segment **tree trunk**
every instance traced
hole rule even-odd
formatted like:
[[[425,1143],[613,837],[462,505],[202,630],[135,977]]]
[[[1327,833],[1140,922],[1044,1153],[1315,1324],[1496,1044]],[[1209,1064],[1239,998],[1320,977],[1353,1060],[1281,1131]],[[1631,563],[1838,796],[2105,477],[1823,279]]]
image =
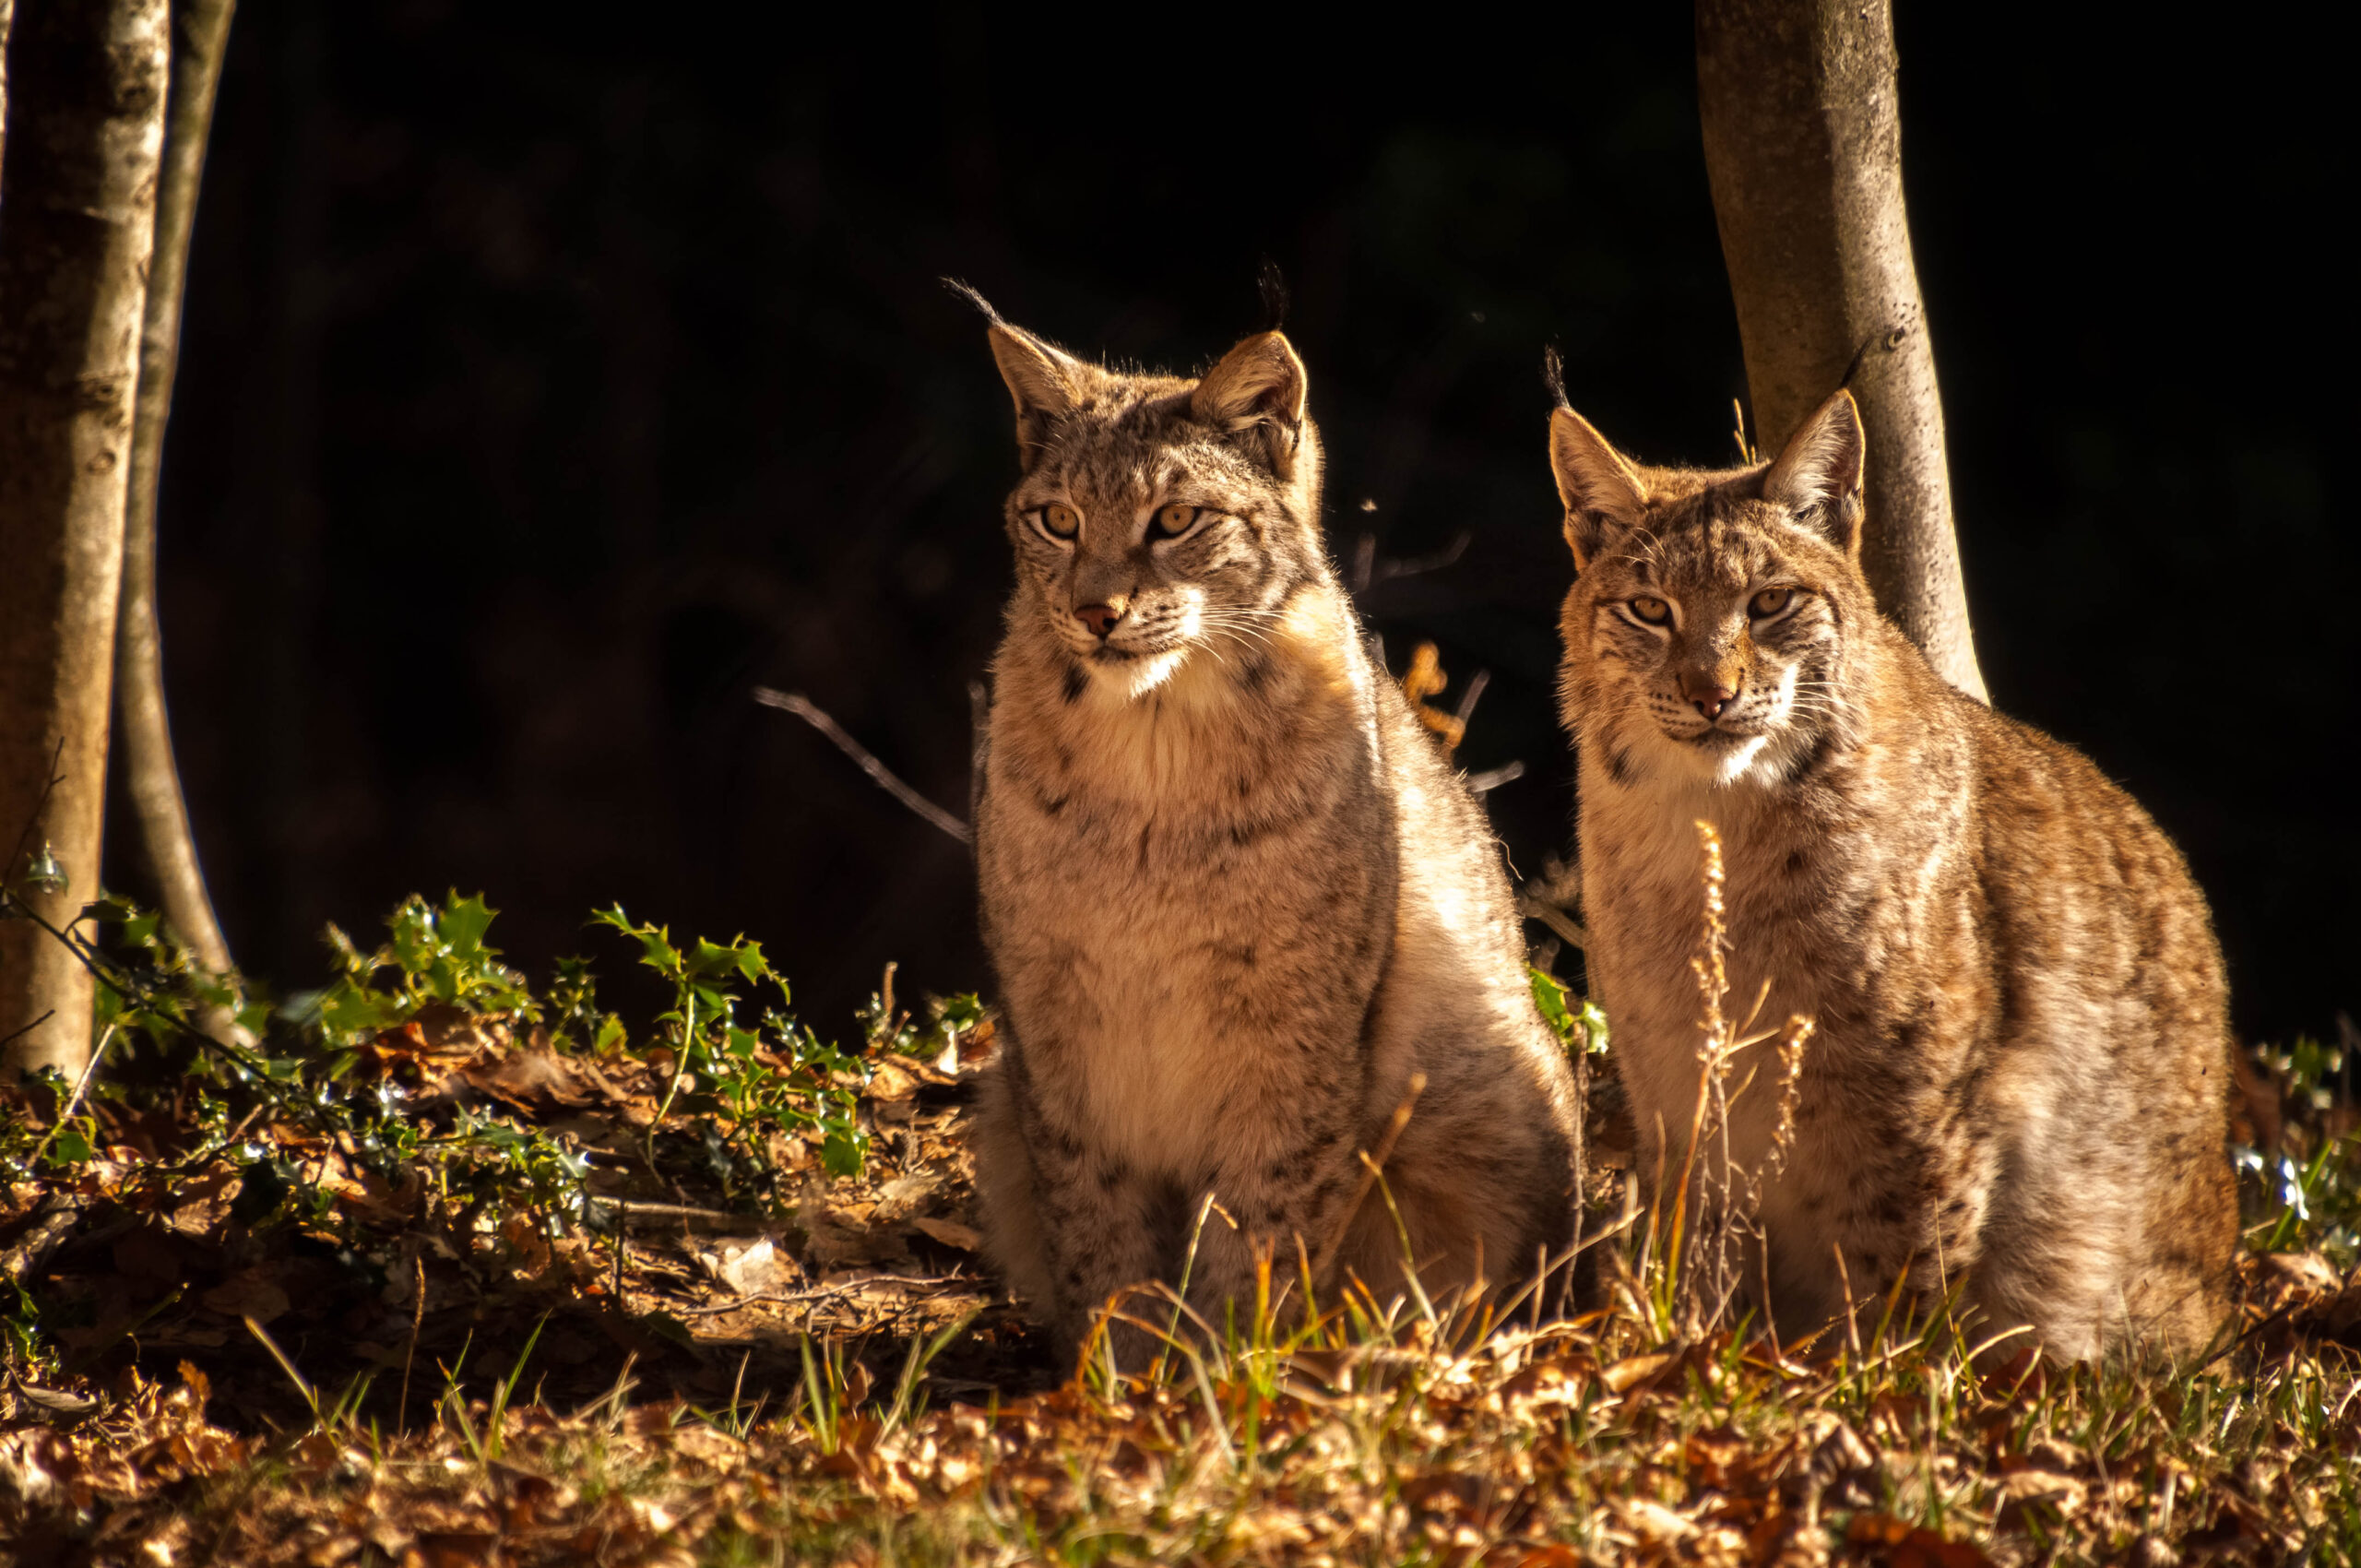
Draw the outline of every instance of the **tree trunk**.
[[[1903,199],[1892,0],[1697,0],[1696,19],[1701,120],[1710,183],[1740,329],[1760,449],[1773,453],[1839,385],[1849,385],[1860,405],[1867,437],[1864,566],[1877,600],[1951,683],[1987,701],[1974,649],[1951,505],[1941,409]]]
[[[139,340],[150,251],[168,62],[166,0],[19,0],[8,42],[6,164],[0,167],[0,844],[53,845],[65,885],[54,892],[28,884],[22,850],[1,873],[13,898],[54,925],[66,925],[97,895],[115,625]],[[0,921],[0,1029],[10,1065],[79,1066],[91,1048],[92,981],[69,953],[26,920]]]
[[[12,30],[14,0],[0,0],[0,163],[5,163],[6,131],[5,127],[8,100],[7,90],[6,47]]]
[[[175,23],[167,123],[156,209],[154,257],[147,288],[128,493],[115,673],[121,765],[140,839],[167,925],[203,968],[218,975],[233,966],[202,875],[176,763],[163,684],[156,587],[157,511],[160,459],[174,384],[187,257],[219,77],[235,0],[188,0]]]

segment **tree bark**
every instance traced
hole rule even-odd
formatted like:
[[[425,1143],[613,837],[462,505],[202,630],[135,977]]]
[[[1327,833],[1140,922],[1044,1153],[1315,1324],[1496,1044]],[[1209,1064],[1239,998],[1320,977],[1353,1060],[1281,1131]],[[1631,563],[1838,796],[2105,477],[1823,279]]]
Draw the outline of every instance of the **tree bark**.
[[[176,762],[163,683],[156,586],[157,516],[160,459],[174,384],[187,259],[218,83],[235,0],[187,0],[174,25],[170,94],[156,210],[154,255],[147,289],[131,458],[116,652],[116,710],[123,776],[166,924],[207,971],[223,975],[234,967],[201,871]]]
[[[1988,701],[1973,645],[1950,497],[1941,404],[1907,228],[1902,177],[1895,53],[1890,0],[1697,0],[1696,21],[1701,119],[1709,179],[1738,319],[1760,449],[1773,453],[1839,385],[1849,385],[1860,405],[1867,437],[1864,567],[1878,601],[1954,686]]]
[[[168,62],[166,0],[19,0],[6,50],[9,93],[5,165],[0,165],[0,843],[52,844],[65,878],[55,892],[29,885],[21,853],[1,873],[12,899],[62,927],[97,896],[114,638],[139,339],[150,253]],[[79,1066],[91,1047],[92,981],[69,953],[26,920],[0,921],[0,1031],[9,1065]],[[62,782],[47,790],[53,758]]]

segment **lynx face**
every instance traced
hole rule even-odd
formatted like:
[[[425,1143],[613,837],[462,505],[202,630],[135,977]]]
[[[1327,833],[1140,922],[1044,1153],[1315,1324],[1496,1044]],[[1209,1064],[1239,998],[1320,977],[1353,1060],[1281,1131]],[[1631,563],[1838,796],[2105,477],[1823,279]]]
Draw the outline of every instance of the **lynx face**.
[[[1192,658],[1231,662],[1251,649],[1289,592],[1317,571],[1317,437],[1304,413],[1302,365],[1275,333],[1247,340],[1200,381],[1113,372],[1079,361],[1013,327],[994,326],[992,342],[1017,407],[1025,475],[1007,500],[1006,519],[1020,579],[1012,628],[1028,622],[1072,659],[1071,690],[1099,684],[1133,698],[1157,688]]]
[[[1626,744],[1643,746],[1667,766],[1732,782],[1786,742],[1808,742],[1835,668],[1841,642],[1841,615],[1831,591],[1832,550],[1805,539],[1777,507],[1709,492],[1655,520],[1652,529],[1614,540],[1581,578],[1567,605],[1566,632],[1586,639],[1599,701],[1628,717],[1616,730]]]
[[[1846,630],[1873,611],[1857,565],[1859,440],[1848,399],[1839,419],[1824,416],[1768,468],[1722,475],[1640,470],[1623,460],[1570,410],[1560,410],[1552,438],[1579,575],[1562,611],[1567,656],[1561,690],[1569,723],[1619,762],[1728,785],[1750,777],[1774,781],[1842,720]]]

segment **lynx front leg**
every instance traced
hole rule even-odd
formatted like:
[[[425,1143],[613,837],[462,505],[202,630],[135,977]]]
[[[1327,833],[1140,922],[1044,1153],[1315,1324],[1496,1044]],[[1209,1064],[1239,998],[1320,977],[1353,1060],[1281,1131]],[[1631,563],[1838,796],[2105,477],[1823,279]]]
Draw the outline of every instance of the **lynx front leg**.
[[[1292,1144],[1233,1162],[1216,1176],[1208,1190],[1219,1207],[1197,1231],[1188,1294],[1191,1304],[1216,1334],[1232,1322],[1242,1331],[1252,1323],[1258,1287],[1257,1273],[1263,1254],[1271,1258],[1271,1300],[1284,1321],[1301,1310],[1301,1268],[1335,1250],[1351,1217],[1347,1208],[1358,1185],[1355,1139],[1333,1125],[1303,1128]],[[1192,1221],[1203,1197],[1190,1206]]]
[[[1013,1293],[1030,1301],[1036,1313],[1054,1332],[1059,1360],[1070,1362],[1097,1312],[1112,1291],[1154,1277],[1157,1259],[1141,1216],[1142,1199],[1134,1182],[1038,1105],[1026,1063],[1012,1040],[982,1079],[969,1143],[988,1248]]]
[[[1052,1315],[1061,1361],[1072,1361],[1111,1300],[1115,1315],[1108,1329],[1120,1368],[1140,1371],[1158,1342],[1157,1336],[1123,1318],[1158,1324],[1166,1309],[1154,1294],[1134,1289],[1165,1277],[1169,1270],[1161,1242],[1167,1227],[1157,1224],[1157,1185],[1075,1143],[1053,1141],[1035,1153],[1046,1250],[1054,1301]]]

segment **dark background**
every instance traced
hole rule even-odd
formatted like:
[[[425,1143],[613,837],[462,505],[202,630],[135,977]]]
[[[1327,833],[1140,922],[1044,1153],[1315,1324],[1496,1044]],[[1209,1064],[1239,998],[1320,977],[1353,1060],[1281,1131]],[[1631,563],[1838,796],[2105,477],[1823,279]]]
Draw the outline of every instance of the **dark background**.
[[[921,988],[985,986],[966,852],[887,799],[808,728],[748,700],[755,683],[804,690],[928,795],[965,809],[968,683],[988,659],[1009,574],[997,505],[1014,469],[1007,404],[975,318],[936,279],[969,278],[1009,316],[1081,351],[1193,368],[1258,325],[1257,262],[1282,265],[1330,456],[1332,547],[1415,556],[1472,531],[1462,563],[1363,596],[1395,660],[1431,636],[1454,677],[1493,672],[1464,756],[1532,768],[1489,801],[1525,873],[1567,837],[1571,772],[1548,695],[1565,561],[1544,453],[1540,346],[1563,345],[1574,402],[1618,442],[1651,460],[1726,461],[1742,365],[1698,146],[1689,22],[1677,7],[1567,8],[1509,26],[1450,9],[1384,39],[1292,32],[1272,15],[1160,13],[1152,37],[1108,19],[876,6],[873,30],[823,38],[791,7],[678,22],[422,0],[250,0],[236,21],[200,216],[162,516],[168,679],[198,838],[234,950],[285,990],[319,979],[325,920],[366,934],[404,891],[482,890],[504,914],[494,933],[529,968],[574,950],[628,956],[579,923],[606,901],[688,931],[763,938],[822,1032],[838,1032],[889,956]],[[1995,20],[1969,6],[1902,7],[1907,189],[1947,412],[1970,604],[1997,705],[2087,749],[2177,836],[2216,904],[2243,1031],[2321,1032],[2355,996],[2353,509],[2328,482],[2357,413],[2331,224],[2347,173],[2322,40]],[[118,815],[110,881],[140,888]]]

